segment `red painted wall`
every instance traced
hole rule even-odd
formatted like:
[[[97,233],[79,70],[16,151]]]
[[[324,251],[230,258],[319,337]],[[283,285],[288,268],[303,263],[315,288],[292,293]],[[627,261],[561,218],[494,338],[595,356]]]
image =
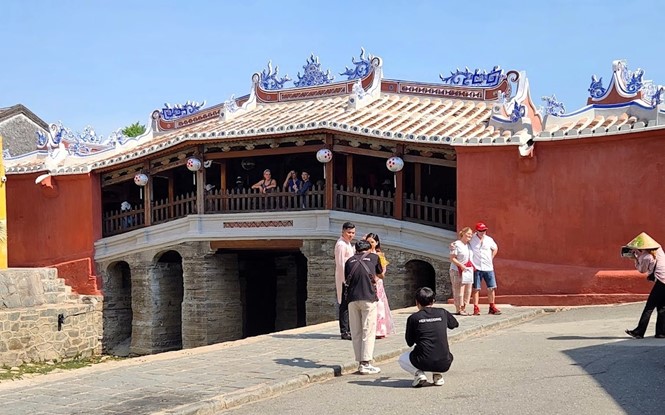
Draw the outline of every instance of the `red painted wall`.
[[[34,183],[38,174],[8,175],[7,186],[8,247],[8,261],[10,267],[30,267],[53,266],[58,267],[58,275],[79,294],[99,294],[94,262],[94,242],[101,237],[101,188],[98,175],[85,174],[56,176],[43,182],[51,187]]]
[[[665,161],[662,157],[665,149],[665,131],[641,132],[602,138],[587,138],[535,143],[533,158],[520,158],[516,147],[458,147],[458,227],[471,226],[480,220],[485,221],[499,246],[499,252],[495,262],[500,295],[605,294],[647,294],[651,286],[634,269],[632,261],[619,257],[620,248],[643,230],[665,245]]]

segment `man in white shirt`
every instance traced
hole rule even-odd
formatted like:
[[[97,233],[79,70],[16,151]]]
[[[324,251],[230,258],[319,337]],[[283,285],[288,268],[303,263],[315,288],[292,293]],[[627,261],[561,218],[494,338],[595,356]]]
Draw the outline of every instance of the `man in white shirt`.
[[[348,304],[344,291],[345,271],[345,262],[355,254],[355,250],[351,242],[355,235],[356,230],[354,224],[350,222],[345,222],[342,226],[342,233],[335,246],[335,276],[337,295],[337,299],[339,306],[339,323],[341,338],[345,340],[352,340],[350,330]]]
[[[470,244],[472,255],[472,262],[474,267],[473,298],[474,310],[473,315],[480,315],[479,302],[479,292],[481,288],[482,279],[484,280],[488,290],[489,314],[499,315],[502,312],[495,306],[495,292],[497,285],[493,265],[493,259],[496,255],[498,251],[498,246],[492,238],[486,235],[488,227],[482,222],[478,222],[475,227],[476,232],[471,239]]]

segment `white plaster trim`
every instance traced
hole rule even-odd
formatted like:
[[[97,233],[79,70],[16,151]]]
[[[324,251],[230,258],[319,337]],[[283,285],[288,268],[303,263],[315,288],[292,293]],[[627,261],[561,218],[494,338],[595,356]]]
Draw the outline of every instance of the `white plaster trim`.
[[[371,231],[381,236],[382,244],[388,253],[391,248],[448,261],[448,247],[457,237],[455,232],[415,223],[344,212],[323,210],[323,211],[246,213],[192,215],[172,221],[101,239],[95,242],[95,261],[123,260],[129,253],[160,249],[190,241],[235,240],[304,239],[326,239],[335,240],[340,236],[342,224],[351,220],[356,226],[356,239]],[[282,221],[293,220],[293,227],[229,228],[223,228],[224,222],[260,221]]]

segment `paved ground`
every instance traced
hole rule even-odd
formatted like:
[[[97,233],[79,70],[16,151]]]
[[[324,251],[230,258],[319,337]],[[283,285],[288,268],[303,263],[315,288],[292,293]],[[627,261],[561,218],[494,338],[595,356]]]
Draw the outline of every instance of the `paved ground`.
[[[354,372],[358,365],[353,359],[352,342],[340,340],[336,321],[318,325],[204,347],[101,364],[68,372],[46,375],[18,381],[0,383],[0,412],[15,415],[42,414],[57,415],[70,414],[127,415],[156,414],[210,414],[280,393],[298,389],[311,383],[333,378],[336,374]],[[451,332],[451,343],[479,333],[511,325],[543,315],[546,309],[534,307],[516,307],[504,306],[502,316],[460,317],[460,328]],[[391,359],[407,349],[402,335],[406,319],[416,308],[393,311],[399,334],[377,341],[375,357],[379,362]]]
[[[411,388],[412,377],[401,369],[394,358],[381,364],[382,373],[370,377],[351,374],[312,384],[295,391],[237,407],[221,412],[228,415],[278,414],[282,415],[319,414],[371,414],[392,415],[413,414],[484,415],[580,414],[587,415],[640,415],[665,413],[662,398],[665,394],[665,340],[652,338],[656,327],[653,320],[646,339],[634,340],[624,334],[622,330],[635,324],[643,304],[583,307],[546,315],[452,344],[451,350],[455,357],[451,370],[444,375],[445,385],[438,387],[431,385],[418,389]]]

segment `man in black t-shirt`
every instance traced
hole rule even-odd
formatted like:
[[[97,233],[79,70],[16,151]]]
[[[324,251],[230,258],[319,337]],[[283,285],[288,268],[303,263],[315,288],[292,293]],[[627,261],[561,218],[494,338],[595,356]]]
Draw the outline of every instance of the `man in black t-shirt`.
[[[356,254],[348,259],[345,264],[345,283],[347,287],[346,293],[349,313],[349,322],[354,351],[356,359],[359,363],[358,372],[362,374],[375,374],[380,372],[380,368],[372,366],[370,362],[373,358],[373,353],[376,334],[377,306],[378,300],[375,283],[375,278],[382,277],[383,271],[378,255],[369,252],[370,246],[369,242],[362,240],[357,242],[355,246]]]
[[[444,309],[432,307],[435,297],[434,293],[429,287],[422,287],[416,293],[416,305],[419,311],[408,317],[405,336],[408,347],[415,344],[414,349],[401,355],[398,362],[402,368],[414,376],[412,387],[419,387],[427,383],[427,378],[424,372],[432,372],[433,385],[440,386],[444,384],[443,373],[448,371],[453,361],[453,356],[450,352],[447,336],[447,329],[455,329],[460,325],[453,315]]]

